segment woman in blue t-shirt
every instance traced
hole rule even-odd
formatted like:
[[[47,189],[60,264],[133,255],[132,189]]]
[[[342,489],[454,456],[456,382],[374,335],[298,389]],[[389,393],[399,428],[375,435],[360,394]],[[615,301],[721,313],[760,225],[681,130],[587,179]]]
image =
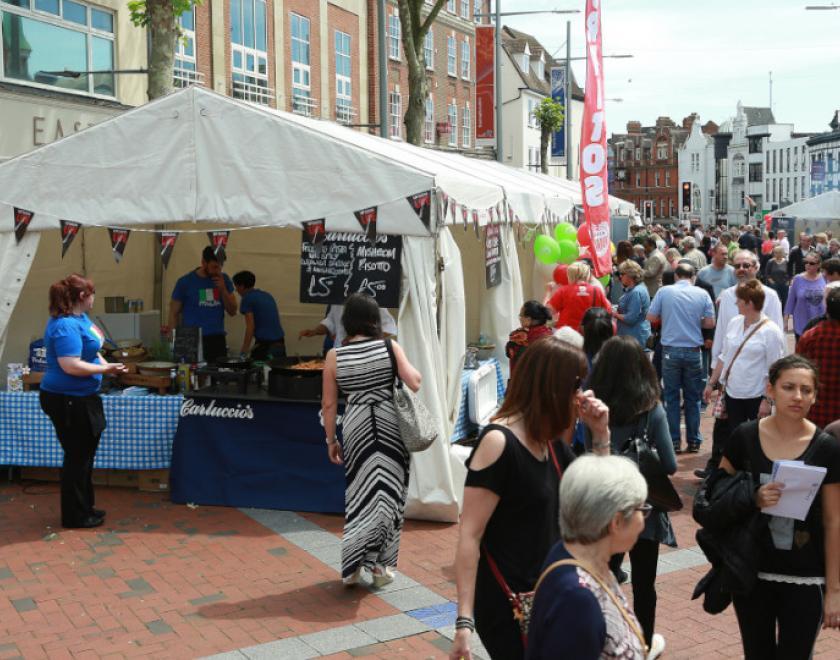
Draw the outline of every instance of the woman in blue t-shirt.
[[[66,528],[88,528],[103,524],[105,511],[94,509],[94,497],[91,476],[95,453],[106,424],[101,400],[98,394],[103,374],[125,372],[124,364],[106,362],[99,352],[103,343],[103,332],[86,316],[93,305],[95,290],[91,281],[75,273],[51,286],[49,292],[50,319],[44,333],[47,367],[40,389],[40,406],[51,420],[65,454],[61,474],[61,500],[62,526]]]

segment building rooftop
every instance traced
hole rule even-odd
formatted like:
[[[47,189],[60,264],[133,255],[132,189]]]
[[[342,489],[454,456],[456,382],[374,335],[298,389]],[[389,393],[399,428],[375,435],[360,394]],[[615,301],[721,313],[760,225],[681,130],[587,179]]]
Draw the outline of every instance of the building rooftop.
[[[524,72],[517,58],[511,57],[517,72],[525,85],[530,89],[550,97],[551,92],[550,77],[551,68],[564,65],[564,58],[555,59],[551,56],[537,39],[531,35],[507,26],[503,26],[501,35],[502,41],[502,46],[509,55],[524,53],[527,49],[530,53],[532,60],[542,56],[545,63],[545,74],[543,79],[538,78],[530,67]],[[571,89],[573,99],[584,101],[584,91],[577,83],[572,71]]]

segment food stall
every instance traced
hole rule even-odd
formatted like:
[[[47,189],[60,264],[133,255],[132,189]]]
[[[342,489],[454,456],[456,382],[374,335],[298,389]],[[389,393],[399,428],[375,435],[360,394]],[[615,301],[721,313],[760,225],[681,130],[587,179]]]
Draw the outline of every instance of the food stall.
[[[305,286],[300,276],[307,235],[318,250],[322,238],[378,241],[382,237],[398,236],[402,244],[397,295],[399,342],[423,375],[422,399],[437,420],[442,438],[449,437],[460,403],[463,358],[468,335],[464,292],[480,291],[469,304],[481,309],[481,328],[500,353],[523,299],[517,242],[522,223],[551,223],[565,218],[580,195],[564,181],[382,139],[333,124],[248,104],[193,86],[0,165],[0,268],[10,276],[0,295],[0,353],[4,362],[19,361],[21,346],[43,328],[46,285],[76,269],[95,279],[99,294],[134,298],[167,300],[175,277],[194,267],[208,230],[230,234],[229,272],[263,262],[272,279],[260,285],[269,290]],[[406,515],[448,521],[457,519],[464,469],[446,443],[440,443],[413,457]],[[490,288],[465,278],[466,259],[483,259],[483,235],[488,227],[498,227],[501,256],[499,283]],[[322,280],[318,277],[309,302],[278,297],[288,336],[318,317],[329,296],[318,296]],[[308,441],[319,443],[321,468],[325,465],[322,430],[294,422]],[[376,290],[382,278],[376,270],[364,273],[351,289]],[[69,227],[80,234],[63,263],[55,259]],[[454,231],[476,235],[468,254],[462,254],[452,235]],[[233,443],[248,432],[241,424],[227,434]],[[178,470],[190,478],[202,472],[197,463]],[[172,250],[169,268],[161,268],[157,255]],[[180,422],[199,415],[183,415],[189,397],[177,408]],[[149,401],[169,401],[178,401],[178,395],[150,396]],[[249,240],[249,261],[238,253]],[[267,448],[254,446],[254,463]],[[294,317],[301,305],[308,305],[306,316]],[[311,343],[297,352],[314,353]],[[303,408],[279,399],[274,404]],[[310,422],[318,406],[310,402]],[[12,424],[3,417],[0,425],[4,430]],[[287,508],[305,508],[290,501]]]

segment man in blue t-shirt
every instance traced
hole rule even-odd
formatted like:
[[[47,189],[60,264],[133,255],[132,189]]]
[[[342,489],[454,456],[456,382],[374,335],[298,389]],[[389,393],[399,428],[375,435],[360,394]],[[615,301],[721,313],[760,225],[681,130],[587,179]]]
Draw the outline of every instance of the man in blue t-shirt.
[[[251,357],[256,360],[265,360],[269,355],[274,358],[286,357],[284,334],[275,300],[269,293],[255,288],[256,278],[251,271],[240,271],[233,276],[234,287],[241,298],[240,311],[245,317],[246,329],[240,353],[244,355],[250,351]],[[251,341],[255,342],[252,350]]]
[[[233,286],[229,277],[222,272],[222,265],[212,246],[206,246],[202,253],[201,266],[178,279],[172,294],[169,313],[168,325],[162,329],[166,332],[178,326],[180,317],[180,325],[201,328],[202,336],[203,358],[210,363],[227,355],[227,350],[224,325],[224,312],[235,317],[238,307]]]

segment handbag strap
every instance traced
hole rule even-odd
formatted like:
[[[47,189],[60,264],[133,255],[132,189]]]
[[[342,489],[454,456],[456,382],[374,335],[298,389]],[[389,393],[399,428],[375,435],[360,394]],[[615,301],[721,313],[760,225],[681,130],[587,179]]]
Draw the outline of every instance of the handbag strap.
[[[535,598],[540,585],[549,574],[558,567],[570,565],[575,566],[583,570],[592,577],[609,597],[617,608],[627,624],[639,640],[645,655],[649,651],[641,630],[637,622],[630,615],[625,607],[611,589],[587,564],[575,559],[566,559],[554,562],[547,567],[542,573],[535,586],[534,593]]]
[[[749,340],[768,320],[766,317],[764,319],[760,320],[758,324],[753,328],[743,340],[738,348],[723,377],[722,381],[724,389],[730,373],[735,361],[740,354],[745,345]]]
[[[397,387],[402,387],[402,380],[399,375],[397,363],[395,355],[390,338],[385,338],[384,341],[391,363],[392,367],[393,376],[396,382]]]

